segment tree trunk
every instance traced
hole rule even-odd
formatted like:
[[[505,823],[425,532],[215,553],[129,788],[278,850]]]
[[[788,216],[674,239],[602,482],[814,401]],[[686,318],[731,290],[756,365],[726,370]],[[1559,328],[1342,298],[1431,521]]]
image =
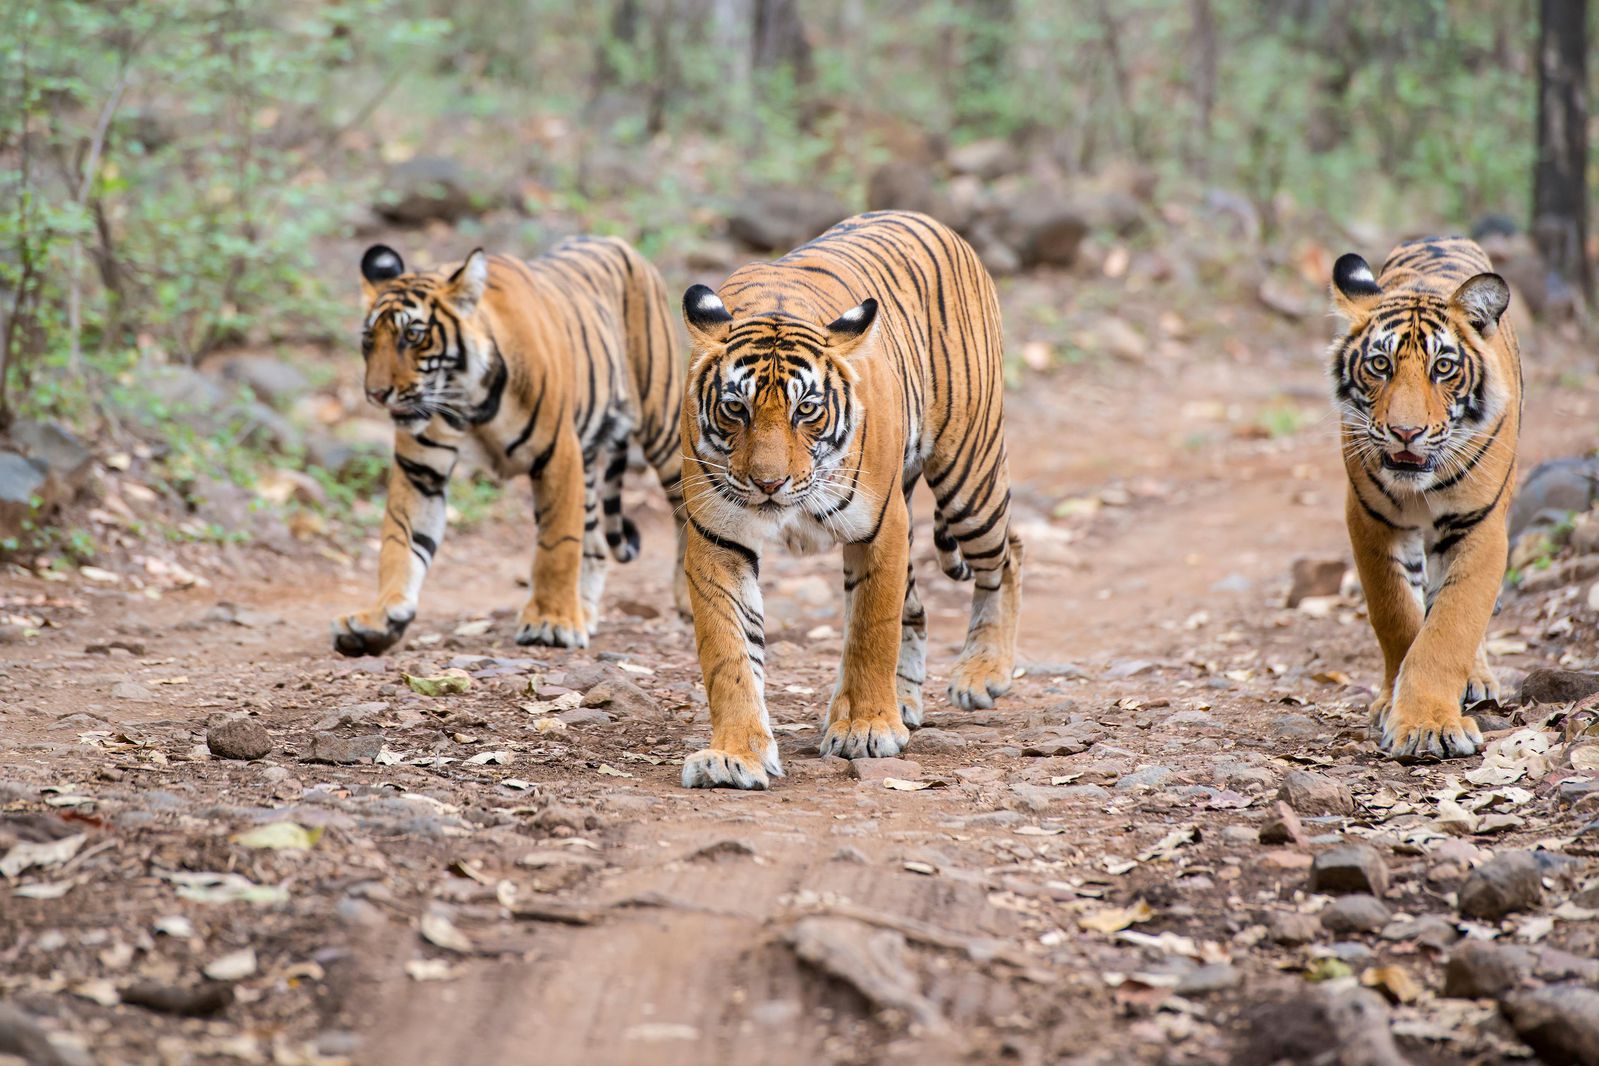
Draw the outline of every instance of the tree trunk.
[[[755,0],[753,12],[752,59],[757,75],[766,74],[783,67],[788,67],[796,84],[804,84],[810,81],[813,71],[812,51],[800,17],[796,0]]]
[[[1592,276],[1586,250],[1588,226],[1586,167],[1588,161],[1586,83],[1587,0],[1540,0],[1540,31],[1537,56],[1538,86],[1537,158],[1535,163],[1532,232],[1547,268],[1567,283],[1578,287],[1589,302],[1593,294]]]
[[[1190,7],[1192,53],[1194,57],[1192,87],[1197,113],[1196,142],[1190,160],[1202,178],[1208,178],[1217,87],[1219,46],[1217,27],[1211,0],[1191,0]]]

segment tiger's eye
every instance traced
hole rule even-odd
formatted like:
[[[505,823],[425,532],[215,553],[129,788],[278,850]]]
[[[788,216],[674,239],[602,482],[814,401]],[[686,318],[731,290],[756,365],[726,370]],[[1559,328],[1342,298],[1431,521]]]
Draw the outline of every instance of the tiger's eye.
[[[814,401],[805,401],[798,405],[795,412],[798,417],[803,420],[807,420],[816,416],[821,411],[821,405]]]
[[[1384,375],[1388,374],[1392,368],[1391,361],[1385,356],[1378,355],[1373,357],[1368,361],[1368,365],[1371,371],[1377,374]]]
[[[1444,358],[1436,361],[1433,366],[1433,371],[1434,375],[1441,378],[1450,376],[1457,370],[1459,365],[1458,361],[1452,358]]]
[[[731,399],[722,400],[721,406],[724,417],[735,420],[743,419],[747,408],[743,400]]]
[[[411,324],[406,331],[406,339],[413,344],[422,341],[425,337],[427,333],[426,327],[421,324]]]

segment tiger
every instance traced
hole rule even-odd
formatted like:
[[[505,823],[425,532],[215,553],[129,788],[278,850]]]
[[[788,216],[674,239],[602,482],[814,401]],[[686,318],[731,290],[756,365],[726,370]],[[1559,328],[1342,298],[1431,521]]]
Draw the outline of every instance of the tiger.
[[[1332,345],[1330,367],[1347,477],[1346,524],[1371,623],[1385,660],[1382,684],[1371,706],[1370,728],[1382,751],[1394,758],[1472,756],[1483,744],[1480,728],[1463,710],[1501,694],[1483,645],[1508,562],[1507,518],[1515,481],[1522,402],[1521,358],[1512,325],[1505,317],[1511,290],[1478,244],[1464,238],[1426,238],[1397,245],[1377,276],[1358,254],[1345,254],[1334,263],[1331,288],[1335,307],[1348,328]]]
[[[654,471],[677,519],[679,573],[684,549],[680,425],[683,372],[663,278],[640,254],[620,239],[580,236],[530,261],[473,250],[462,262],[429,272],[408,272],[398,252],[375,244],[361,257],[360,270],[367,309],[361,333],[366,399],[386,409],[396,432],[380,546],[377,602],[370,609],[335,619],[333,646],[348,656],[380,654],[397,642],[415,616],[421,588],[446,532],[446,484],[464,446],[475,445],[502,479],[526,474],[532,481],[536,530],[531,597],[519,613],[516,643],[584,648],[596,626],[608,561],[630,562],[641,548],[638,529],[622,512],[621,494],[631,440]],[[679,576],[673,591],[680,612],[688,607],[687,582]]]
[[[1020,602],[1022,547],[1010,522],[1010,495],[1003,418],[1003,341],[996,287],[970,246],[953,231],[922,213],[883,211],[852,217],[775,261],[744,265],[715,290],[696,284],[683,297],[692,350],[682,418],[687,536],[685,558],[696,641],[711,717],[711,745],[685,758],[683,786],[764,789],[783,772],[765,701],[765,641],[759,571],[762,545],[775,537],[802,554],[842,543],[845,634],[840,670],[823,725],[820,753],[851,758],[895,756],[922,722],[928,624],[911,562],[910,497],[921,479],[935,497],[934,543],[942,570],[953,579],[974,581],[970,622],[947,692],[960,709],[989,708],[1011,685]]]

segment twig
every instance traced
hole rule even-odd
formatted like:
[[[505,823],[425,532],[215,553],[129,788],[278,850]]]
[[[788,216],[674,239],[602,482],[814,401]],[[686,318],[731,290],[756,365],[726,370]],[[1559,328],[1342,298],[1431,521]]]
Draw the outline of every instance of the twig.
[[[90,141],[74,206],[81,209],[86,205],[97,173],[109,127],[129,84],[132,51],[125,56],[117,82],[102,108]],[[81,267],[83,240],[81,236],[74,235],[68,267],[69,285],[68,297],[69,357],[69,370],[73,377],[81,377],[82,277]]]

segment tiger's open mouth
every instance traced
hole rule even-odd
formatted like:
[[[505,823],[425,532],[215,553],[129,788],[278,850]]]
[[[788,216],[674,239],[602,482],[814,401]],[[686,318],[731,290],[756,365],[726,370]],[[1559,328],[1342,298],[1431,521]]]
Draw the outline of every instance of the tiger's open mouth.
[[[1383,453],[1383,465],[1386,470],[1408,473],[1424,473],[1430,471],[1434,464],[1434,456],[1424,456],[1405,450],[1394,453]]]

